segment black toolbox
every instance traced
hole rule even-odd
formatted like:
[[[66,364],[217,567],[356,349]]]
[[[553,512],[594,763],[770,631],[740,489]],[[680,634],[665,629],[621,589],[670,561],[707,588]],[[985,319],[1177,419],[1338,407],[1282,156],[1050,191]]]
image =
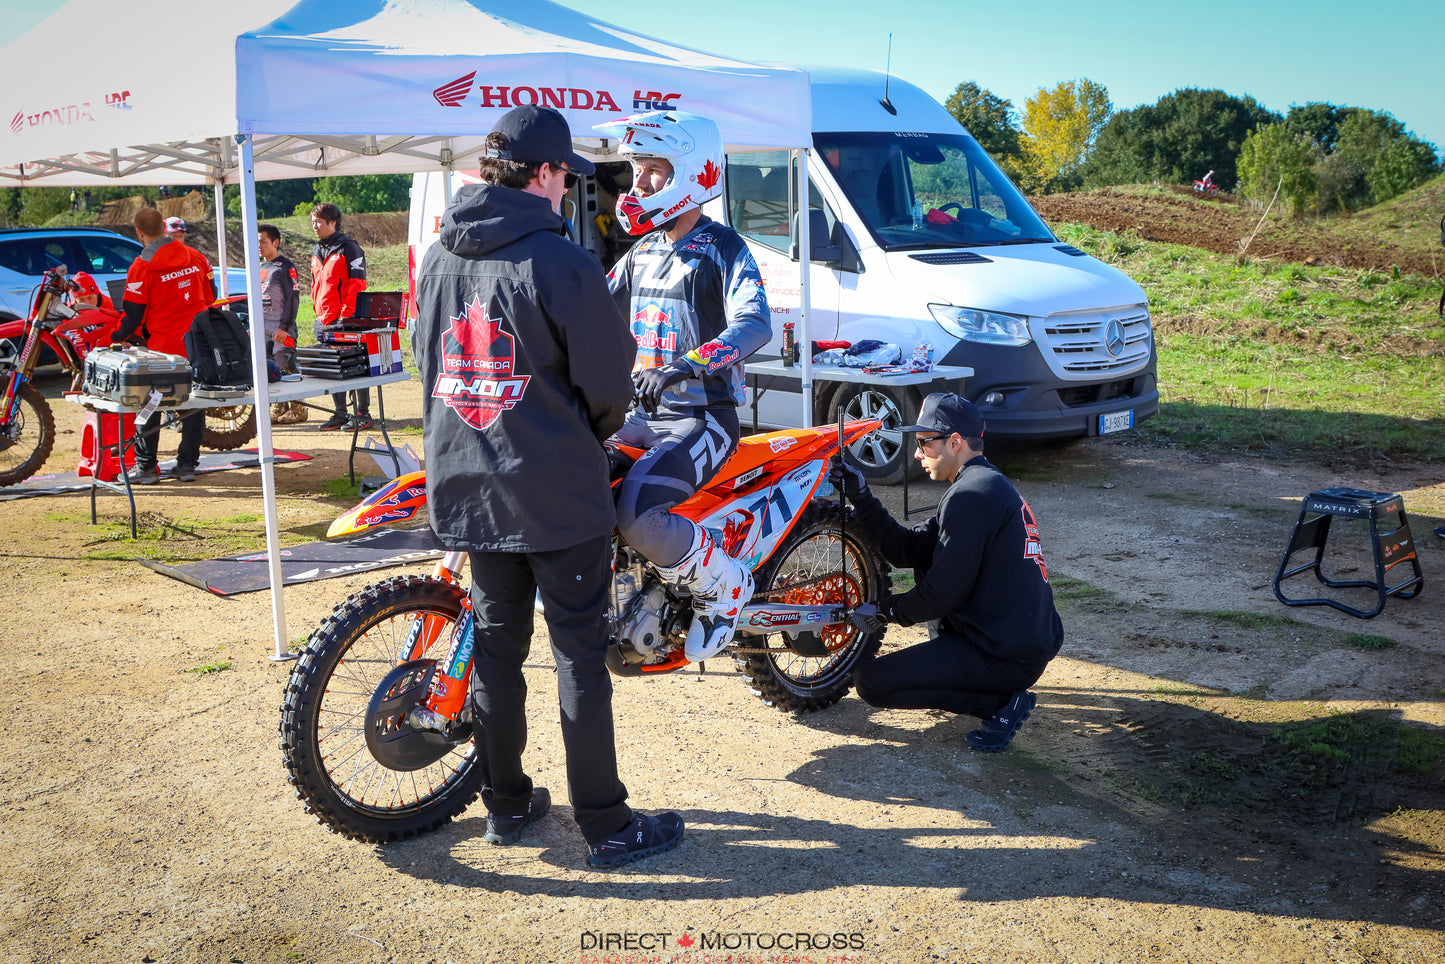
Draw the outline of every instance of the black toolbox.
[[[88,354],[85,361],[83,391],[87,394],[109,399],[131,408],[142,408],[152,389],[161,394],[160,407],[173,407],[188,401],[191,392],[192,372],[186,357],[141,348],[97,348]]]
[[[371,372],[366,348],[359,345],[317,345],[298,349],[297,356],[298,368],[303,375],[338,380],[367,376]]]

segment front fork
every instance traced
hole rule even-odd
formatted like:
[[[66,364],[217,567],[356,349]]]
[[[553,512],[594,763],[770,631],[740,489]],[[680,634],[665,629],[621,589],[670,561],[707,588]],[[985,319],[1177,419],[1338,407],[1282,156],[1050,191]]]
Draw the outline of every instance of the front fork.
[[[454,623],[440,615],[425,613],[413,618],[395,657],[397,665],[419,659],[440,641],[443,633],[450,631],[450,638],[445,657],[436,661],[427,696],[407,714],[408,720],[419,728],[446,731],[465,708],[473,654],[473,622],[470,596],[464,594],[461,614]],[[451,551],[443,555],[434,568],[431,579],[453,585],[461,585],[461,568],[466,553]]]

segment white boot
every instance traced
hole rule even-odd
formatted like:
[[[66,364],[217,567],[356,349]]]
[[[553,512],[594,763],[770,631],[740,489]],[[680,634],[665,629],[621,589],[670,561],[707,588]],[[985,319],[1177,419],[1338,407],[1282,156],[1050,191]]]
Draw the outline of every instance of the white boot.
[[[665,580],[690,589],[694,602],[694,616],[685,646],[685,655],[689,661],[697,662],[715,655],[731,643],[740,611],[754,594],[754,581],[748,569],[725,552],[702,527],[694,525],[693,546],[674,567],[656,567]]]

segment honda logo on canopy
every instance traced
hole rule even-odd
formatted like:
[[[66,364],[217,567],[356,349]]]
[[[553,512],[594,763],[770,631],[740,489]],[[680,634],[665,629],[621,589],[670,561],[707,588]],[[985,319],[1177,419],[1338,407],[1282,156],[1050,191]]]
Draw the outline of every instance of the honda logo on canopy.
[[[435,89],[432,94],[439,104],[444,107],[459,107],[471,89],[476,72],[472,72]]]

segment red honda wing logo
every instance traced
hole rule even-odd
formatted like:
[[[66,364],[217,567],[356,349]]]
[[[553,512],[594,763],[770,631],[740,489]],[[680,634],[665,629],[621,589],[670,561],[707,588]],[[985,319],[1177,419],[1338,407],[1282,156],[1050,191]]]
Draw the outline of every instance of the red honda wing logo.
[[[466,75],[435,89],[432,94],[439,104],[444,107],[459,107],[471,89],[477,71],[473,71]]]

